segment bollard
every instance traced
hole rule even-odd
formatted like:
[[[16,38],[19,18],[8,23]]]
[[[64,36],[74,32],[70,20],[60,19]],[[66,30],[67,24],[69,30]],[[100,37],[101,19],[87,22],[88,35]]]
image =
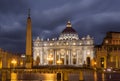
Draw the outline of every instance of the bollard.
[[[79,80],[80,81],[84,81],[83,71],[80,71]]]
[[[17,81],[17,73],[13,72],[11,72],[11,81]]]
[[[68,81],[68,73],[66,71],[64,74],[64,80],[62,81]]]
[[[3,71],[2,74],[2,81],[7,81],[7,76],[6,71]]]

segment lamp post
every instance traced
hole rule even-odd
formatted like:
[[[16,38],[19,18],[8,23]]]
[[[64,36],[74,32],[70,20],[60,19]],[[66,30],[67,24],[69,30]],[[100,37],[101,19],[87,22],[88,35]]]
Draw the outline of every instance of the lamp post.
[[[57,64],[60,65],[62,64],[62,62],[59,58],[59,60],[57,60]]]
[[[25,55],[21,55],[22,61],[21,66],[24,67],[25,67],[25,60],[26,56]]]
[[[95,70],[96,68],[96,66],[97,64],[95,60],[94,65]]]
[[[17,81],[17,74],[15,70],[15,68],[17,64],[17,60],[13,58],[11,61],[11,63],[13,67],[12,66],[13,70],[11,73],[11,81]]]
[[[16,59],[12,59],[11,63],[13,66],[13,68],[15,68],[17,64],[17,60]]]
[[[47,59],[50,64],[52,64],[53,58],[52,54],[51,56],[50,54]]]

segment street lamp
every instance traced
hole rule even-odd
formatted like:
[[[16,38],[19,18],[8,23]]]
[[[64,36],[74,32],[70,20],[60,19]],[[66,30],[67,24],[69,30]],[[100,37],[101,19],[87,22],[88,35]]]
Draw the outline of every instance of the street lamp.
[[[96,67],[96,64],[98,63],[94,62],[94,67]]]
[[[59,58],[59,60],[57,60],[57,64],[59,65],[63,63],[62,62]]]
[[[16,59],[12,59],[11,63],[13,66],[14,67],[15,67],[17,63]]]
[[[50,64],[52,64],[53,58],[53,56],[52,55],[48,55],[50,56],[46,59],[48,60]]]

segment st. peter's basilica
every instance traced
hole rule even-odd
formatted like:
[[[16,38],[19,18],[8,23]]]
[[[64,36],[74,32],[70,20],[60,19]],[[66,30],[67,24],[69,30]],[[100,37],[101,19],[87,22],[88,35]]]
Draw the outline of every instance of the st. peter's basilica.
[[[70,65],[81,66],[85,64],[88,66],[91,66],[92,64],[92,62],[94,58],[94,43],[93,38],[89,35],[86,36],[82,38],[79,38],[79,36],[77,32],[73,29],[70,21],[68,21],[64,30],[63,30],[58,38],[53,38],[50,40],[51,39],[44,40],[41,38],[37,37],[33,42],[33,64],[38,66],[43,65],[60,65],[58,64],[66,65]]]

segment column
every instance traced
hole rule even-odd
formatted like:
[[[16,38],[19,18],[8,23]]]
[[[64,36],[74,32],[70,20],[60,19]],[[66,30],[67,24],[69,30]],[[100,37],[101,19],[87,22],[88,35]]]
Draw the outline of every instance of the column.
[[[59,60],[61,60],[60,57],[61,59],[61,55],[59,53]]]
[[[55,50],[55,66],[57,61],[56,58],[57,50]]]
[[[53,49],[53,65],[55,65],[55,49]]]
[[[42,65],[42,58],[43,50],[40,54],[40,65]]]
[[[71,54],[69,49],[68,54],[68,65],[72,64],[70,62],[70,56]]]
[[[118,56],[116,56],[116,62],[115,60],[116,66],[116,68],[118,68],[118,64],[119,66],[118,61]]]
[[[66,65],[66,58],[67,50],[64,56],[64,65]]]
[[[66,59],[66,63],[68,66],[69,56],[68,58],[69,53],[67,48]]]
[[[48,65],[48,58],[49,50],[47,48],[46,60],[46,64]]]
[[[85,53],[87,53],[85,49],[83,51],[83,65],[85,63],[86,65],[86,60],[87,54]]]
[[[56,50],[54,48],[54,57],[53,62],[55,66],[56,64]]]
[[[58,49],[56,49],[56,61],[57,64],[57,60],[60,58],[57,56],[58,54]]]
[[[44,45],[42,48],[42,65],[44,65],[44,53],[45,55]]]
[[[78,55],[78,51],[76,52],[77,54],[76,53],[77,57],[76,55],[77,62],[76,60],[76,65],[80,65],[78,63],[78,57],[79,59]]]
[[[71,65],[73,65],[73,61],[72,50],[71,52],[71,56],[70,54],[71,61]]]

